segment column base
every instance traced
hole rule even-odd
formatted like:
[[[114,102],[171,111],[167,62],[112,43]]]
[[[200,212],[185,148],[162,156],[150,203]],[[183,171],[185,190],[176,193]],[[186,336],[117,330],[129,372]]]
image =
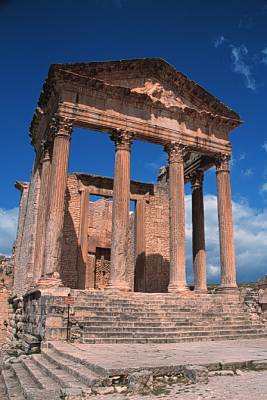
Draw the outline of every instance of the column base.
[[[171,293],[179,293],[188,292],[189,290],[189,289],[186,285],[174,284],[169,284],[168,288],[168,292]]]
[[[109,283],[105,289],[107,291],[117,291],[130,292],[131,290],[130,286],[125,282],[115,282],[113,283]]]
[[[215,293],[222,294],[239,294],[240,290],[237,286],[234,287],[220,286],[216,289]]]
[[[195,290],[194,288],[194,293],[199,294],[207,294],[208,292],[209,291],[205,288],[206,289],[202,288],[198,288],[200,289],[197,288]]]

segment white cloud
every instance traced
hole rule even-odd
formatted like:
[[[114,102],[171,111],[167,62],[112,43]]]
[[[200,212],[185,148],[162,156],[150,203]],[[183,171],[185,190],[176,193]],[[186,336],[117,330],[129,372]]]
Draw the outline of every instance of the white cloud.
[[[17,224],[18,216],[18,208],[8,209],[6,209],[0,208],[0,254],[9,255],[11,254],[12,248],[13,243],[16,237]]]
[[[235,236],[235,247],[237,271],[238,281],[254,281],[264,276],[267,272],[267,210],[258,210],[251,207],[245,202],[239,202],[233,201],[234,230]],[[210,282],[219,282],[220,270],[219,247],[219,238],[217,208],[217,199],[215,195],[205,195],[204,201],[205,207],[205,227],[206,245],[207,267],[207,277]],[[187,246],[188,276],[190,284],[193,280],[192,265],[191,202],[191,195],[185,197],[186,207],[186,228]]]
[[[246,177],[248,177],[253,176],[254,172],[252,168],[248,168],[246,169],[241,171],[241,174]]]
[[[265,141],[262,146],[262,147],[267,153],[267,141]]]
[[[261,51],[261,52],[263,55],[262,59],[261,60],[262,63],[267,65],[267,46],[266,48]]]
[[[145,166],[150,169],[154,171],[159,171],[159,170],[161,166],[159,163],[153,162],[145,162]]]
[[[232,58],[234,71],[244,76],[245,77],[245,81],[246,87],[254,91],[256,90],[256,83],[254,77],[252,76],[251,67],[246,60],[247,54],[248,56],[248,51],[247,47],[243,44],[241,46],[237,47],[233,45],[230,45],[231,49]]]
[[[240,161],[244,160],[246,157],[246,153],[241,153],[238,159]]]
[[[217,48],[223,44],[226,40],[222,34],[221,36],[214,41],[214,47]]]
[[[267,193],[267,183],[265,183],[261,186],[260,191],[262,193]]]

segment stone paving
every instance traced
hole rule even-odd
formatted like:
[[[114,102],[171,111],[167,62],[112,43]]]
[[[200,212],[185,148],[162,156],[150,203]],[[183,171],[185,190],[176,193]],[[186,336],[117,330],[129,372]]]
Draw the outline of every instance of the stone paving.
[[[68,344],[68,349],[75,353],[77,356],[81,356],[91,363],[110,371],[118,371],[148,369],[146,368],[157,369],[171,366],[190,365],[188,364],[201,365],[243,363],[254,360],[267,360],[267,339],[258,339],[254,340],[247,340],[212,342],[200,342],[184,343],[162,344],[125,344],[113,345],[104,344],[100,345],[80,344]],[[57,343],[60,346],[64,344]]]
[[[200,383],[193,385],[183,385],[185,386],[175,385],[169,387],[169,393],[159,395],[139,396],[141,395],[131,396],[118,395],[96,396],[89,397],[92,400],[121,400],[129,398],[131,400],[153,400],[160,399],[171,400],[175,399],[180,400],[253,400],[251,399],[263,400],[267,400],[267,371],[250,371],[248,372],[244,372],[239,376],[221,376],[210,378],[209,383],[207,384]]]

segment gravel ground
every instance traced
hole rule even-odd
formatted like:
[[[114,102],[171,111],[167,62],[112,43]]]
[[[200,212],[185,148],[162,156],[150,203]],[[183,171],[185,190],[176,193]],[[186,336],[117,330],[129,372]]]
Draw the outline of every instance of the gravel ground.
[[[251,399],[263,400],[267,400],[267,371],[254,372],[253,370],[248,372],[243,372],[241,376],[221,376],[209,378],[209,384],[182,385],[184,386],[177,385],[169,386],[168,393],[158,395],[134,396],[117,395],[95,396],[89,398],[93,400],[121,400],[129,398],[131,400],[143,400],[147,399],[152,400],[160,399],[171,400],[175,399],[180,400],[253,400]]]

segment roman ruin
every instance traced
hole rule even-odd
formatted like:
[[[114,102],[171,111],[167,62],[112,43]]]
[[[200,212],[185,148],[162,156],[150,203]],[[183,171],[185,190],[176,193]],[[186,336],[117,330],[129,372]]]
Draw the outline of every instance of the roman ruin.
[[[92,380],[84,378],[85,368],[90,369],[88,365],[66,367],[66,359],[78,362],[72,353],[67,355],[66,339],[76,344],[162,343],[249,338],[266,338],[266,284],[262,283],[260,291],[241,290],[237,287],[230,178],[231,145],[230,132],[241,124],[239,115],[201,87],[162,59],[138,59],[132,60],[51,65],[30,128],[30,135],[35,154],[34,165],[30,182],[16,182],[16,187],[21,193],[18,228],[13,257],[14,269],[13,289],[9,299],[5,349],[9,355],[6,359],[11,369],[3,371],[5,381],[16,379],[20,381],[26,398],[32,398],[32,392],[24,387],[38,384],[37,393],[48,393],[44,387],[53,380],[57,397],[65,382],[72,382],[75,388],[93,387]],[[114,144],[114,168],[109,177],[93,175],[94,171],[67,173],[72,137],[75,128],[82,128],[108,135]],[[203,189],[206,171],[216,167],[221,277],[217,290],[208,290],[206,273],[205,224]],[[168,164],[160,170],[156,184],[135,181],[130,178],[131,146],[136,139],[158,144],[168,155]],[[192,245],[194,285],[189,287],[186,274],[185,184],[190,184],[192,191]],[[9,357],[21,357],[21,362],[12,364]],[[102,199],[92,202],[91,197],[99,195]],[[130,212],[130,201],[135,205],[134,212]],[[61,371],[61,377],[56,373],[55,364]],[[35,377],[32,384],[28,374]]]

